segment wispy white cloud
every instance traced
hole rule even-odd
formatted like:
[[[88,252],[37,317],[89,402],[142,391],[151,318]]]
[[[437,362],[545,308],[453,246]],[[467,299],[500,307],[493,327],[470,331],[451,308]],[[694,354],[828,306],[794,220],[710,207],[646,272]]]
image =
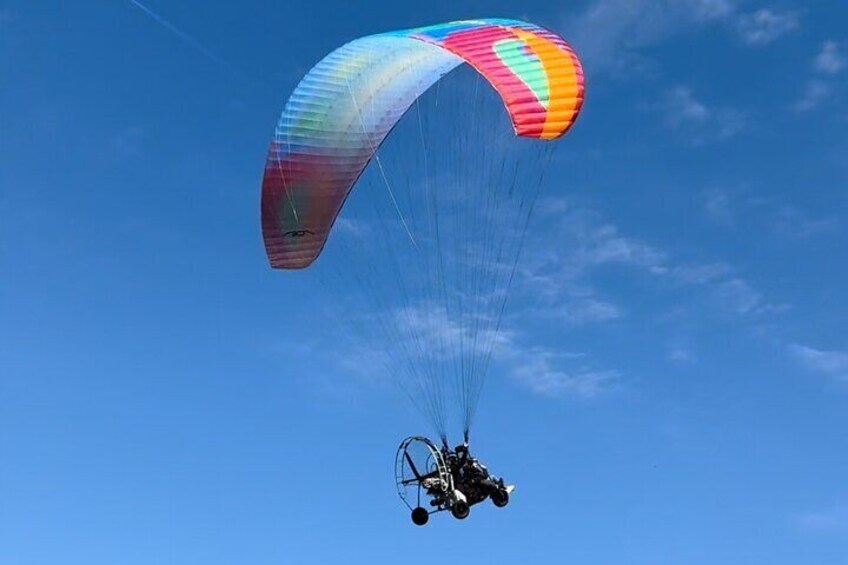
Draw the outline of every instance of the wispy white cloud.
[[[594,296],[592,291],[582,293],[573,292],[568,295],[561,306],[553,310],[539,313],[549,316],[553,316],[570,324],[578,326],[612,321],[620,318],[624,315],[621,306]]]
[[[848,56],[845,52],[845,46],[835,41],[829,40],[823,43],[820,51],[814,61],[814,69],[819,72],[828,75],[834,75],[843,71],[848,65]]]
[[[358,239],[367,236],[370,232],[370,227],[365,221],[346,217],[337,217],[332,229],[342,235],[349,236]]]
[[[746,314],[756,310],[762,302],[762,295],[751,287],[747,282],[741,279],[735,279],[724,282],[719,286],[717,294],[726,306],[740,314]]]
[[[783,205],[774,211],[774,217],[772,223],[772,229],[779,234],[795,238],[806,238],[835,233],[839,228],[839,221],[836,217],[818,218],[810,217],[807,213],[793,206]]]
[[[684,86],[677,86],[666,92],[662,104],[662,109],[665,114],[665,122],[667,126],[688,134],[693,144],[701,144],[714,141],[723,141],[736,135],[744,129],[746,120],[744,114],[732,108],[724,107],[709,107],[695,96],[691,88]]]
[[[498,331],[492,328],[486,330],[475,339],[470,339],[479,329],[473,321],[450,316],[444,308],[436,304],[421,304],[415,307],[400,309],[395,312],[392,326],[397,332],[384,348],[361,347],[352,355],[343,356],[348,369],[364,374],[373,374],[375,366],[398,366],[398,353],[403,357],[411,356],[413,363],[430,363],[434,360],[448,361],[455,355],[461,341],[465,346],[465,353],[474,356],[491,354],[497,359],[500,370],[513,380],[533,393],[548,397],[573,396],[583,398],[594,398],[614,389],[620,376],[617,371],[597,368],[589,361],[584,353],[527,345],[522,341],[526,336],[515,330],[505,329]],[[411,390],[415,388],[416,377],[410,381]]]
[[[837,217],[817,217],[777,196],[760,196],[746,195],[743,190],[735,192],[715,189],[704,193],[704,213],[710,220],[724,227],[735,228],[741,217],[745,219],[744,225],[749,227],[756,223],[760,224],[766,229],[779,236],[800,239],[835,233],[841,227]]]
[[[835,378],[844,381],[848,381],[848,352],[818,349],[803,344],[793,343],[788,346],[790,354],[809,370]]]
[[[584,353],[557,350],[535,346],[524,345],[518,332],[507,330],[500,331],[490,330],[474,341],[483,354],[490,348],[510,377],[534,393],[549,397],[571,396],[593,398],[612,390],[617,382],[620,373],[613,370],[604,370],[591,366]],[[463,335],[467,337],[472,330],[470,326],[448,318],[444,313],[436,315],[419,310],[414,316],[404,316],[404,319],[414,324],[430,347],[437,350],[440,344],[456,344]]]
[[[564,363],[575,360],[575,355],[564,359],[563,355],[544,349],[534,348],[521,353],[521,362],[514,364],[511,374],[512,378],[536,394],[549,397],[572,396],[583,398],[594,398],[613,390],[618,386],[619,372],[612,370],[597,370],[581,362],[569,370],[562,367]],[[583,361],[577,356],[577,361]]]
[[[812,76],[807,82],[800,98],[794,105],[794,109],[799,112],[805,112],[813,110],[821,106],[834,95],[834,77],[842,73],[848,65],[848,56],[846,56],[844,46],[836,41],[828,40],[823,43],[818,53],[812,61]]]
[[[704,210],[711,219],[720,223],[728,225],[735,223],[735,211],[731,204],[731,197],[725,190],[711,190],[706,193],[705,198]]]
[[[473,318],[467,316],[462,318],[450,314],[446,308],[440,304],[423,303],[395,310],[395,327],[401,329],[403,335],[393,336],[396,341],[408,335],[417,342],[413,347],[430,355],[434,352],[447,358],[454,353],[451,348],[461,341],[476,345],[478,351],[469,353],[485,354],[493,347],[507,348],[512,346],[512,339],[509,333],[505,331],[500,332],[495,330],[494,321],[477,316]]]
[[[676,126],[689,122],[702,123],[708,120],[711,114],[703,103],[695,98],[690,88],[681,86],[671,89],[667,94],[667,100],[666,102],[668,111],[667,121]]]
[[[783,304],[775,304],[767,302],[762,294],[754,288],[746,280],[739,278],[734,278],[720,283],[716,290],[716,295],[723,306],[730,311],[743,316],[755,314],[778,313],[788,310],[790,306]]]
[[[533,316],[539,319],[555,319],[572,326],[598,325],[626,319],[639,308],[614,295],[614,290],[603,281],[609,280],[609,268],[616,268],[618,281],[634,275],[646,275],[656,289],[677,300],[683,288],[698,289],[699,295],[687,290],[694,308],[709,299],[713,311],[748,320],[752,323],[761,323],[764,316],[778,314],[788,309],[787,305],[772,302],[749,281],[724,262],[698,262],[684,261],[663,249],[625,234],[616,226],[590,210],[578,207],[570,208],[563,204],[557,207],[558,212],[551,215],[558,224],[553,230],[556,249],[546,248],[542,242],[532,247],[536,252],[526,255],[521,280],[523,295],[536,297]]]
[[[753,46],[767,45],[800,26],[799,17],[793,12],[764,9],[748,12],[740,10],[743,2],[739,0],[594,0],[583,11],[568,20],[566,28],[581,56],[595,71],[605,71],[625,77],[652,68],[652,61],[642,53],[644,49],[680,35],[710,26],[720,26],[739,36],[745,44]]]
[[[559,249],[549,249],[543,245],[536,245],[537,254],[529,258],[530,278],[535,278],[534,282],[543,284],[552,277],[560,279],[577,280],[591,269],[607,265],[639,266],[648,270],[664,267],[666,256],[664,252],[641,240],[621,234],[617,226],[604,220],[601,216],[589,208],[568,206],[563,199],[558,203],[544,206],[549,218],[555,218],[555,225],[550,228],[555,231]],[[555,283],[549,290],[557,292],[561,287]],[[567,248],[569,252],[563,253],[561,248]],[[577,289],[579,293],[586,289]]]
[[[801,98],[796,102],[794,107],[796,111],[803,112],[809,111],[818,107],[829,98],[832,92],[832,87],[828,82],[817,79],[812,79],[806,84],[804,92]]]
[[[848,505],[837,505],[828,509],[801,514],[797,519],[798,526],[803,530],[816,533],[844,533],[848,532]]]
[[[712,283],[720,279],[725,278],[731,274],[732,268],[728,265],[724,263],[706,263],[708,264],[678,265],[674,266],[668,269],[668,273],[669,277],[679,283],[687,285],[704,285]]]
[[[665,262],[665,254],[654,247],[637,239],[623,236],[615,225],[606,223],[586,233],[579,260],[587,265],[600,265],[615,264],[637,266],[652,271],[660,268]]]
[[[111,141],[111,147],[114,152],[121,156],[128,157],[134,156],[140,153],[147,134],[145,128],[137,125],[128,127],[114,135]]]
[[[782,12],[764,8],[748,14],[739,15],[735,24],[736,29],[745,43],[754,46],[761,46],[769,44],[799,27],[799,17],[797,13],[789,11]]]
[[[550,249],[541,242],[533,247],[535,252],[527,255],[521,275],[525,293],[537,297],[541,304],[534,313],[545,318],[555,318],[572,325],[583,325],[607,322],[621,318],[625,314],[620,306],[601,296],[589,280],[596,270],[609,266],[622,266],[651,271],[665,269],[666,258],[662,252],[644,242],[621,235],[617,227],[603,220],[596,214],[585,208],[570,209],[564,202],[555,205],[557,213],[550,213],[549,217],[557,219],[551,228],[556,235],[557,249]],[[550,211],[554,206],[545,206]]]
[[[649,65],[646,58],[640,54],[640,50],[693,28],[723,19],[735,10],[734,1],[721,0],[595,0],[567,26],[570,35],[584,60],[595,70],[610,71],[617,74],[626,75],[642,70]]]
[[[687,343],[679,339],[676,339],[669,343],[667,351],[667,358],[674,363],[679,364],[690,364],[697,361],[697,357],[692,347]]]
[[[689,6],[692,13],[698,21],[711,21],[732,15],[734,13],[736,1],[732,0],[689,0]],[[675,4],[687,4],[685,0],[684,2],[675,2]]]

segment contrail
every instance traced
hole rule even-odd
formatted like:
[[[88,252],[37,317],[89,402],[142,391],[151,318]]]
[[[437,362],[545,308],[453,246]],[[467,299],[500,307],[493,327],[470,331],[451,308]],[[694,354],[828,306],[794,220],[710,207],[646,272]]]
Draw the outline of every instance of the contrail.
[[[247,78],[245,75],[226,61],[207,48],[195,38],[177,27],[165,18],[158,14],[141,2],[137,0],[129,0],[131,3],[144,12],[158,23],[174,34],[184,42],[214,62],[230,71],[243,79]]]

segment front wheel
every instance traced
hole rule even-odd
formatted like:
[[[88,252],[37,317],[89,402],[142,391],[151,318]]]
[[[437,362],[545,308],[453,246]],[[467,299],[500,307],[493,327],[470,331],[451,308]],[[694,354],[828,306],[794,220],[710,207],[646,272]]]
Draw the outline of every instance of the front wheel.
[[[498,490],[489,495],[494,505],[499,508],[505,507],[509,502],[509,493],[503,490]]]
[[[419,526],[422,526],[428,523],[429,517],[429,512],[425,508],[421,507],[416,507],[412,512],[411,516],[413,523]]]
[[[468,517],[470,513],[470,507],[467,502],[460,500],[455,503],[451,508],[451,512],[453,516],[457,519],[462,520]]]

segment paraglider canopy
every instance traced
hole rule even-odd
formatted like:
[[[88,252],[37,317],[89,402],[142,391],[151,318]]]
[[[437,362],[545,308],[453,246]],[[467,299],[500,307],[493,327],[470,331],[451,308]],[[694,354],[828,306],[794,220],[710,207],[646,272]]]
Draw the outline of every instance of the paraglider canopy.
[[[281,117],[267,157],[262,188],[262,228],[267,255],[273,268],[298,269],[309,266],[322,251],[332,226],[350,190],[391,129],[421,94],[453,68],[468,62],[494,87],[507,107],[516,135],[547,140],[558,138],[572,126],[582,105],[584,86],[582,70],[576,55],[560,36],[533,24],[509,19],[482,19],[447,23],[368,36],[346,43],[319,62],[302,80],[290,98]]]

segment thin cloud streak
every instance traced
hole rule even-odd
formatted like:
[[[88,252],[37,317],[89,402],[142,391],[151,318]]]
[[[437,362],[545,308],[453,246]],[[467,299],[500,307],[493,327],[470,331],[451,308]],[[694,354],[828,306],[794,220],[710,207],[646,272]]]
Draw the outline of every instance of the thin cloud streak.
[[[802,344],[794,343],[788,346],[790,354],[805,367],[811,371],[831,377],[841,381],[848,382],[848,352],[836,351],[819,349]]]
[[[209,59],[227,70],[242,79],[249,79],[245,74],[228,62],[220,57],[204,45],[198,40],[186,32],[182,30],[165,18],[144,4],[137,0],[128,0],[134,5],[163,27],[175,35],[185,43]]]

